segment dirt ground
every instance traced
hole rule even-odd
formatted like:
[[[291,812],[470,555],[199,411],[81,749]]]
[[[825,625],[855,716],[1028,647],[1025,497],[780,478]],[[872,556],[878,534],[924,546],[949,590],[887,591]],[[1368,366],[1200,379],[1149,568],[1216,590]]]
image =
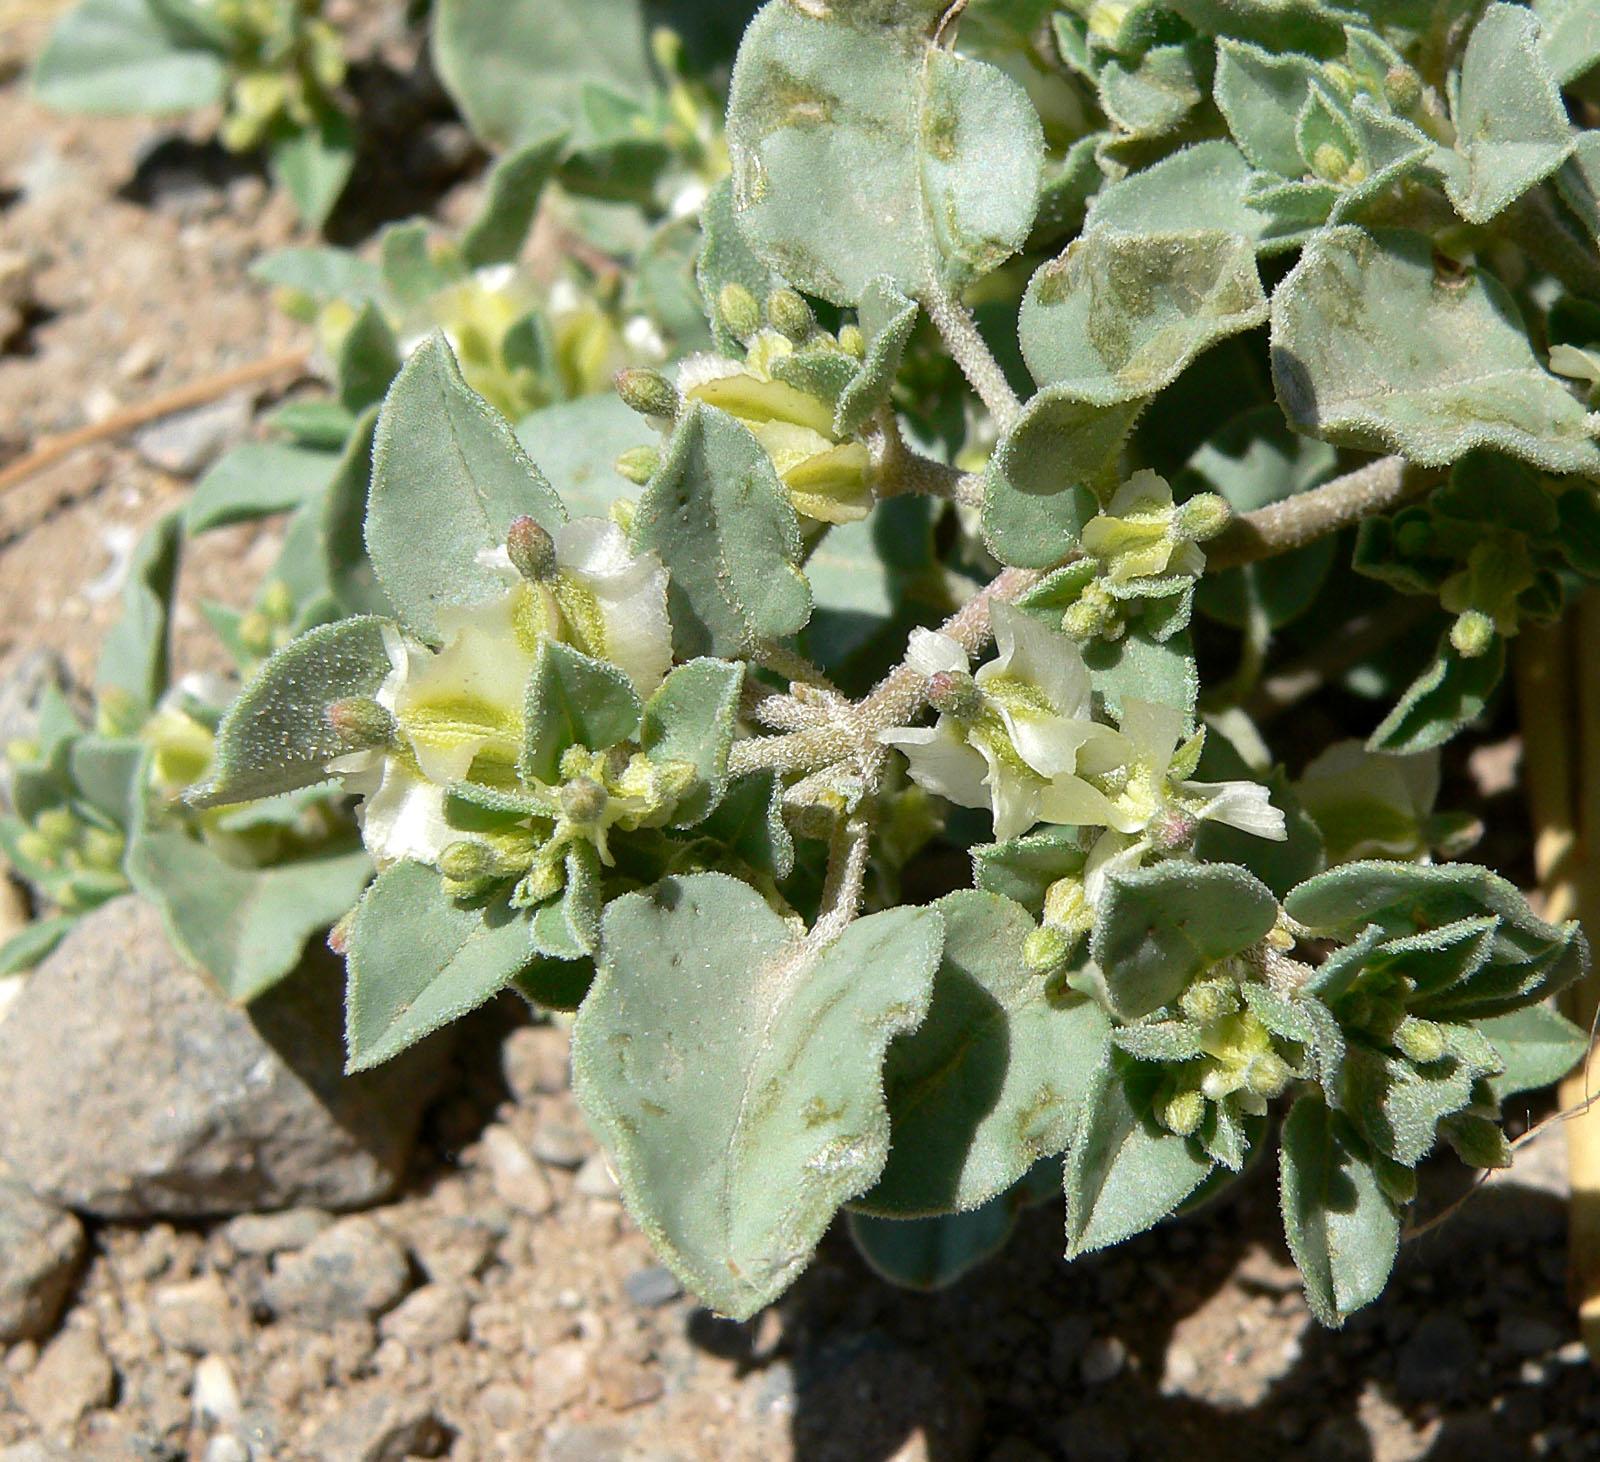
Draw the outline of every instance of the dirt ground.
[[[1600,1398],[1564,1299],[1564,1184],[1559,1131],[1524,1150],[1517,1171],[1407,1250],[1391,1294],[1335,1334],[1311,1322],[1277,1232],[1274,1174],[1263,1170],[1221,1203],[1106,1255],[1065,1266],[1055,1206],[1027,1213],[1008,1254],[940,1296],[900,1294],[871,1277],[838,1230],[790,1297],[747,1326],[719,1322],[678,1292],[625,1216],[565,1088],[565,1035],[507,1003],[470,1022],[451,1093],[431,1114],[408,1190],[369,1217],[403,1269],[380,1314],[318,1323],[276,1317],[264,1298],[273,1254],[293,1253],[331,1221],[315,1213],[214,1225],[94,1226],[90,1260],[55,1338],[13,1345],[0,1361],[0,1456],[6,1459],[497,1458],[580,1462],[798,1458],[810,1462],[1250,1459],[1297,1455],[1324,1462],[1600,1457]],[[0,0],[0,327],[0,466],[39,438],[299,342],[245,271],[255,254],[296,238],[291,214],[258,173],[208,147],[205,118],[180,124],[52,118],[29,102],[19,73],[41,37],[47,0]],[[87,679],[132,537],[188,489],[123,441],[89,450],[0,498],[0,675],[41,646]],[[479,158],[423,75],[394,5],[358,5],[371,53],[362,80],[403,136],[365,208],[335,222],[348,240],[419,206],[460,216]],[[209,536],[187,566],[183,657],[204,661],[197,599],[236,599],[272,559],[273,533],[243,528]],[[1422,1206],[1441,1207],[1456,1180],[1441,1166]],[[270,398],[254,391],[240,404],[239,427]]]

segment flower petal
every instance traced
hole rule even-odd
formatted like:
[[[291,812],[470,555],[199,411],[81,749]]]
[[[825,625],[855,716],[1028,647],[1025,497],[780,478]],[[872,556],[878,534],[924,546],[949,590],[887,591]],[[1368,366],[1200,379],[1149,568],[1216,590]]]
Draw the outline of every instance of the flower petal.
[[[967,672],[969,665],[968,657],[960,645],[950,636],[921,627],[911,629],[905,660],[908,665],[924,676],[945,672]]]
[[[387,758],[380,786],[359,808],[365,846],[380,868],[405,859],[434,865],[445,847],[458,837],[444,816],[445,789],[412,771],[401,759]]]
[[[1203,799],[1197,814],[1201,820],[1221,823],[1267,840],[1284,841],[1288,838],[1284,812],[1271,802],[1269,789],[1258,783],[1240,780],[1215,783],[1187,782],[1180,784],[1180,791],[1187,796]]]
[[[986,783],[987,765],[983,757],[964,742],[945,721],[935,728],[892,728],[879,733],[879,742],[899,748],[906,756],[910,775],[918,784],[958,805],[986,809],[992,805]]]

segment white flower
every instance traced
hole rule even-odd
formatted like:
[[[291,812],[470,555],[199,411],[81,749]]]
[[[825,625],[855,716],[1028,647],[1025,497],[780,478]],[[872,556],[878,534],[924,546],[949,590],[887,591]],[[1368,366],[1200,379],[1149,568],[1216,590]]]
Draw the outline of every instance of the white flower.
[[[1080,758],[1089,760],[1118,736],[1090,719],[1089,675],[1074,644],[1003,603],[994,608],[994,623],[999,654],[972,678],[972,705],[942,712],[934,728],[891,728],[878,739],[905,752],[914,781],[958,805],[990,809],[1000,841],[1020,835],[1036,823],[1111,825],[1119,819],[1108,796],[1079,775]],[[908,659],[925,675],[965,676],[969,661],[959,645],[945,636],[923,631],[913,636]]]

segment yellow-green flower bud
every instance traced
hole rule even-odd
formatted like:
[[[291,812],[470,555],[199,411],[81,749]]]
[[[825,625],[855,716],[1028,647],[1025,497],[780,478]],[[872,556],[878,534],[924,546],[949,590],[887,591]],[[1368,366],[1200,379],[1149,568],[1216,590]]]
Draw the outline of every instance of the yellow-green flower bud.
[[[248,613],[240,620],[237,631],[238,640],[245,650],[258,657],[263,657],[271,653],[273,647],[273,623],[266,615],[258,610]]]
[[[439,855],[438,867],[447,879],[460,884],[474,884],[493,877],[499,872],[499,860],[493,849],[483,842],[469,839],[461,839],[447,845]]]
[[[1188,499],[1177,508],[1175,515],[1175,527],[1180,535],[1196,542],[1203,542],[1215,537],[1225,529],[1233,516],[1231,507],[1225,498],[1216,493],[1202,492]]]
[[[35,831],[29,830],[20,834],[17,839],[17,849],[23,858],[33,863],[48,866],[54,866],[58,856],[58,850],[52,842]]]
[[[1057,924],[1045,923],[1034,929],[1026,938],[1023,947],[1024,963],[1031,972],[1042,975],[1052,973],[1063,966],[1071,956],[1080,936]]]
[[[552,578],[557,571],[556,549],[551,534],[530,516],[522,515],[512,520],[507,529],[507,551],[513,565],[522,576],[531,582],[543,582]]]
[[[1407,1016],[1396,1027],[1393,1037],[1395,1047],[1411,1060],[1419,1064],[1430,1064],[1443,1058],[1448,1050],[1444,1030],[1434,1022]]]
[[[560,797],[564,816],[575,824],[592,824],[603,816],[609,803],[609,795],[604,787],[592,778],[580,775],[562,786]]]
[[[660,452],[658,448],[642,445],[627,450],[619,455],[614,464],[617,472],[628,481],[640,486],[646,484],[659,468]]]
[[[717,310],[722,323],[733,336],[742,341],[754,335],[760,328],[760,305],[751,291],[741,284],[731,282],[724,285],[717,295]]]
[[[1116,600],[1097,583],[1088,584],[1080,596],[1063,614],[1062,629],[1071,638],[1081,643],[1096,639],[1114,640],[1121,637],[1125,628],[1122,614]]]
[[[1237,988],[1232,982],[1224,980],[1203,980],[1190,985],[1179,998],[1180,1009],[1187,1018],[1201,1024],[1211,1023],[1237,1012],[1241,1003]]]
[[[77,839],[78,821],[67,808],[58,807],[45,810],[36,817],[33,825],[38,834],[54,848],[65,849]]]
[[[810,307],[801,295],[791,288],[781,287],[768,294],[766,305],[767,318],[775,330],[799,344],[809,338],[816,328],[815,318]]]
[[[390,711],[370,697],[353,696],[336,700],[328,705],[325,712],[326,720],[344,745],[352,751],[390,746],[395,738],[396,723]]]
[[[1160,1105],[1157,1115],[1163,1127],[1176,1135],[1186,1137],[1193,1135],[1198,1130],[1205,1115],[1205,1099],[1199,1090],[1187,1089],[1178,1092]]]
[[[93,869],[109,872],[120,868],[125,848],[125,840],[122,834],[108,829],[90,827],[85,830],[81,842],[83,860],[86,866]]]
[[[1256,1055],[1250,1062],[1245,1074],[1245,1085],[1250,1092],[1265,1099],[1272,1099],[1282,1094],[1291,1082],[1293,1073],[1287,1063],[1275,1053],[1270,1051]]]
[[[264,587],[258,599],[258,609],[267,619],[278,625],[286,625],[292,620],[294,613],[294,599],[289,587],[283,580],[273,579]]]
[[[676,418],[681,406],[681,399],[675,386],[660,372],[648,368],[639,367],[620,370],[614,379],[617,392],[627,406],[642,415],[670,420]]]
[[[1407,113],[1413,110],[1421,100],[1422,92],[1421,78],[1415,70],[1405,64],[1397,64],[1386,73],[1383,85],[1384,98],[1392,109],[1399,113]]]
[[[1451,643],[1458,653],[1467,658],[1476,658],[1488,652],[1493,646],[1496,634],[1495,623],[1486,613],[1473,609],[1460,614],[1454,622],[1449,633]]]
[[[1325,181],[1337,182],[1342,181],[1350,169],[1351,159],[1342,149],[1332,142],[1323,142],[1314,149],[1311,161],[1312,172]]]
[[[963,719],[969,719],[977,715],[983,707],[984,696],[969,673],[958,671],[939,671],[929,677],[926,691],[928,702],[936,711]]]
[[[837,337],[841,350],[857,359],[864,359],[866,352],[866,342],[864,334],[858,325],[851,323],[840,327]]]

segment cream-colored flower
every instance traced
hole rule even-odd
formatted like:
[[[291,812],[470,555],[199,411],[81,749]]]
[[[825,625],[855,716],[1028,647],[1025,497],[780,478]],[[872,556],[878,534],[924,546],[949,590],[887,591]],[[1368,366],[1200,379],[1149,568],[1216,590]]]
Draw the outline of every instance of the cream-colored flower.
[[[1183,527],[1182,510],[1175,505],[1170,485],[1154,471],[1140,471],[1118,488],[1107,507],[1085,525],[1080,539],[1083,552],[1101,562],[1103,579],[1116,588],[1136,580],[1177,576],[1197,577],[1204,570],[1204,555]]]
[[[921,630],[914,635],[908,659],[925,675],[946,678],[944,708],[933,728],[893,728],[880,734],[880,740],[905,752],[915,782],[959,805],[991,810],[998,840],[1014,838],[1038,822],[1113,826],[1119,819],[1113,802],[1079,773],[1100,758],[1118,733],[1091,720],[1089,676],[1075,645],[1023,613],[1003,603],[995,607],[994,624],[999,655],[968,678],[968,659],[958,644],[944,636]]]
[[[740,420],[768,453],[797,510],[801,515],[828,523],[854,522],[866,516],[872,504],[870,453],[859,441],[839,441],[833,432],[833,409],[825,400],[771,376],[772,362],[794,353],[794,343],[775,330],[763,329],[752,338],[744,363],[707,353],[690,357],[679,366],[677,385],[683,396],[717,407]]]

